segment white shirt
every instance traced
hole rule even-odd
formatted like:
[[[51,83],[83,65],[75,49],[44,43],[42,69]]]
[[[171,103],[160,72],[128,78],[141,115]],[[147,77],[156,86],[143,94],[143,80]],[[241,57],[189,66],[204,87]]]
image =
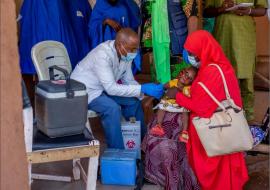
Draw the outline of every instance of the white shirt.
[[[88,104],[94,99],[101,95],[103,91],[110,95],[114,96],[131,97],[140,97],[141,93],[141,86],[134,79],[131,68],[131,62],[124,62],[119,60],[114,44],[114,40],[110,40],[100,44],[96,48],[89,52],[85,58],[78,63],[71,75],[71,78],[85,84],[87,89],[88,97]],[[119,84],[116,82],[120,80],[120,78],[123,84]]]

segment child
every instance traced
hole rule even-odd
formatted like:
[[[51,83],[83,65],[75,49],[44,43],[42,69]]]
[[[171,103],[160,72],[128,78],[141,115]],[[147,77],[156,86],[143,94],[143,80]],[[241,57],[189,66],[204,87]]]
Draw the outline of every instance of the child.
[[[186,95],[186,96],[190,96],[190,86],[191,84],[195,78],[197,73],[197,69],[194,67],[190,67],[183,69],[179,74],[177,78],[170,81],[163,86],[167,89],[169,89],[174,88]],[[163,136],[165,133],[163,128],[162,127],[162,123],[166,110],[163,109],[159,107],[159,109],[157,112],[157,125],[150,130],[150,134],[159,136]],[[182,117],[183,125],[183,130],[180,134],[179,137],[179,141],[187,143],[189,137],[187,131],[189,114],[188,113],[184,108],[183,113],[183,119]],[[170,105],[174,107],[179,107],[176,102],[175,99],[170,99],[165,95],[166,96],[162,98],[161,102],[163,105],[163,107]]]

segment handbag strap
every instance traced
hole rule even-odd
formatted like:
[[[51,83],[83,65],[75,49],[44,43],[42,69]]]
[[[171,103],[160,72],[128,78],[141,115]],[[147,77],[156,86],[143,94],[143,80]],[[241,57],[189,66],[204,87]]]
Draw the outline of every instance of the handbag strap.
[[[234,102],[233,99],[231,99],[227,85],[223,72],[220,67],[216,64],[209,64],[209,66],[215,66],[219,71],[221,75],[224,87],[226,98],[226,99],[230,101],[231,106],[239,110],[241,110],[241,107],[237,106]],[[225,111],[226,110],[225,106],[218,101],[208,89],[202,82],[198,82],[198,83],[206,92],[212,99],[221,109]]]
[[[224,75],[223,71],[222,70],[219,65],[215,64],[209,64],[209,66],[215,66],[219,71],[221,75],[224,87],[226,97],[227,101],[229,99],[231,99],[228,88]]]
[[[220,103],[213,95],[208,89],[202,82],[198,82],[198,83],[206,92],[218,106],[224,111],[226,111],[226,110],[225,106]]]

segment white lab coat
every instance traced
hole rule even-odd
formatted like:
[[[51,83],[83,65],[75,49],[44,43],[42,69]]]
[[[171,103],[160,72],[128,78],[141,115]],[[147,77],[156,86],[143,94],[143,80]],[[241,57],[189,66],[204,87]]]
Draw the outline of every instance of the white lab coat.
[[[102,43],[94,49],[81,61],[77,65],[71,75],[71,78],[85,84],[87,89],[88,97],[88,104],[94,99],[101,95],[103,91],[110,95],[114,96],[131,97],[140,97],[141,93],[141,86],[135,80],[132,73],[131,66],[131,62],[127,62],[119,61],[116,50],[114,44],[114,40],[110,40]],[[122,84],[117,83],[121,78]]]

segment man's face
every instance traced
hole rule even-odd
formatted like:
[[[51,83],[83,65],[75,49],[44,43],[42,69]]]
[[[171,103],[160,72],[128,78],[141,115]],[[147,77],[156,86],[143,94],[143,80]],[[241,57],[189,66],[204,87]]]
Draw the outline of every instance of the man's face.
[[[126,43],[121,43],[120,41],[120,44],[119,51],[121,55],[126,56],[128,52],[129,53],[135,53],[137,52],[139,48],[139,44],[138,40],[132,40],[134,41],[130,41]]]
[[[196,75],[196,71],[190,68],[185,68],[187,69],[183,69],[179,74],[177,78],[178,78],[178,79],[183,85],[188,86],[186,85],[191,85],[194,80]]]
[[[113,6],[117,4],[118,0],[107,0],[109,4],[111,4]]]

